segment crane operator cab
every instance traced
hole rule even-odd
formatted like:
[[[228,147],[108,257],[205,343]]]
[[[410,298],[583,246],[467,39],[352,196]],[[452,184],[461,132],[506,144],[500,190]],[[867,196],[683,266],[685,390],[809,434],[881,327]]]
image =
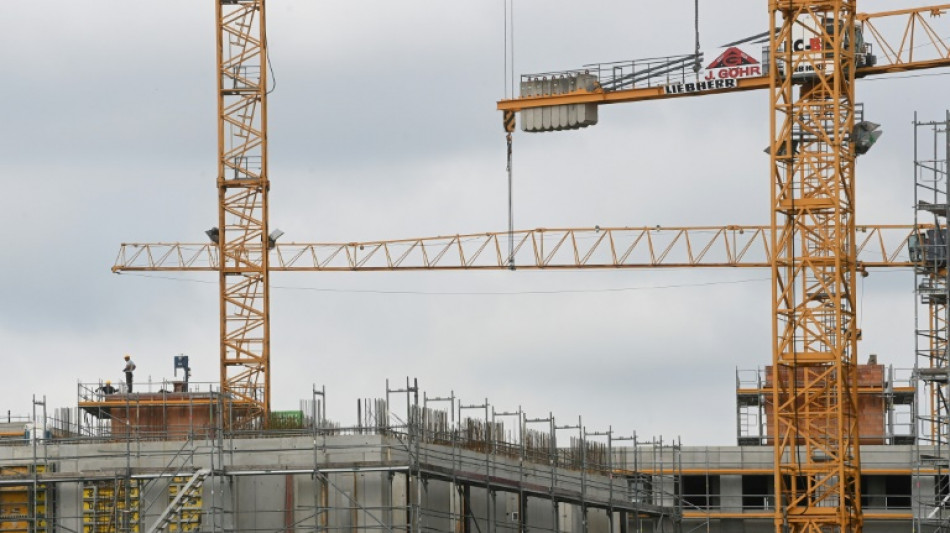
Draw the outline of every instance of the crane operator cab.
[[[922,267],[936,270],[947,266],[948,248],[948,231],[945,227],[935,229],[929,229],[915,233],[908,238],[908,252],[912,262]]]
[[[792,78],[796,80],[807,80],[815,78],[818,71],[822,72],[826,75],[830,75],[834,68],[834,52],[831,48],[831,43],[822,37],[834,34],[834,20],[824,19],[824,31],[820,31],[816,28],[813,20],[809,18],[798,22],[793,31],[791,44],[793,52],[805,53],[805,57],[797,59]],[[866,43],[863,36],[863,26],[855,23],[854,41],[855,63],[857,69],[876,65],[876,58],[872,52],[870,43]],[[787,69],[785,64],[780,55],[777,60],[777,66],[780,74],[784,79]],[[844,49],[853,49],[849,34],[845,33]],[[777,49],[780,54],[785,52],[785,42]],[[839,21],[839,26],[844,22]]]

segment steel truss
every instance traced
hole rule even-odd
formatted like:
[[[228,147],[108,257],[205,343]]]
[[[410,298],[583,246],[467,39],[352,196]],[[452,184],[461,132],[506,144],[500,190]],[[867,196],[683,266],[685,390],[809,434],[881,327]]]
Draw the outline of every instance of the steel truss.
[[[264,0],[219,0],[216,5],[218,45],[217,49],[218,77],[218,231],[212,230],[221,259],[218,265],[220,292],[220,376],[222,391],[245,409],[244,424],[265,422],[270,407],[269,366],[270,354],[269,331],[268,179],[267,170],[267,63]]]
[[[773,272],[773,384],[776,515],[776,532],[860,532],[862,528],[860,489],[856,376],[857,330],[855,319],[856,234],[854,220],[854,147],[848,140],[854,126],[854,93],[855,53],[845,43],[855,43],[855,1],[828,2],[774,1],[769,4],[774,27],[780,28],[771,38],[771,140]],[[802,39],[811,46],[796,46],[794,41]]]

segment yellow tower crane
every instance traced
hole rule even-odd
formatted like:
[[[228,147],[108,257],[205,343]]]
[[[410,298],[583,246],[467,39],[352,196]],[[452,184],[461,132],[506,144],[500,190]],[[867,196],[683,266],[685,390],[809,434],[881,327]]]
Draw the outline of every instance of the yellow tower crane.
[[[862,529],[856,363],[858,332],[855,319],[857,262],[854,159],[877,139],[876,125],[857,120],[853,81],[858,77],[950,65],[950,47],[931,23],[950,8],[950,4],[859,15],[856,0],[769,0],[768,58],[762,63],[739,47],[730,47],[700,72],[686,73],[693,55],[645,69],[615,64],[606,72],[586,70],[522,77],[522,97],[498,102],[509,136],[514,127],[514,112],[522,112],[522,128],[528,131],[574,129],[597,123],[596,105],[768,88],[770,95],[771,242],[773,353],[771,370],[774,449],[775,531],[858,531]],[[904,32],[894,40],[878,29],[880,24],[900,24]],[[883,59],[879,65],[865,36],[876,42]],[[681,67],[681,78],[670,83],[670,73]],[[666,81],[658,83],[652,72],[664,74]]]

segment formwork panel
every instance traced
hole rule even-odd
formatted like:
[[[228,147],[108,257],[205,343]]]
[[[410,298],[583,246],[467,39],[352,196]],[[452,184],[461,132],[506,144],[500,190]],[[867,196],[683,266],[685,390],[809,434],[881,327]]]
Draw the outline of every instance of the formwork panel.
[[[83,533],[115,533],[119,531],[125,531],[137,533],[141,530],[141,518],[140,513],[141,493],[138,480],[117,480],[84,482],[82,496],[82,513]]]
[[[31,482],[25,481],[24,485],[12,485],[0,487],[0,531],[20,532],[29,533],[48,531],[49,521],[48,513],[52,508],[51,502],[53,491],[47,490],[46,484],[38,484],[35,488]],[[17,476],[27,478],[32,474],[44,474],[47,470],[47,465],[38,464],[34,465],[17,465],[0,467],[3,476]]]

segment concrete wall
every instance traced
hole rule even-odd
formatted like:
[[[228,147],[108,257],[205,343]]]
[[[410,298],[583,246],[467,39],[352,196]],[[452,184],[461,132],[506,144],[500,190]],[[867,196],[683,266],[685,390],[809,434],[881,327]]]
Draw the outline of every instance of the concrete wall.
[[[51,464],[59,476],[70,476],[55,484],[57,525],[60,530],[82,531],[82,481],[124,479],[128,466],[142,481],[141,525],[152,525],[169,500],[168,479],[161,474],[210,467],[228,474],[209,478],[203,486],[204,527],[228,531],[312,530],[325,525],[336,531],[406,530],[415,518],[410,510],[418,511],[418,520],[425,531],[460,531],[467,492],[472,531],[504,531],[517,531],[520,520],[526,520],[528,529],[565,532],[615,533],[620,531],[620,513],[610,518],[604,510],[560,502],[556,505],[542,496],[528,497],[525,514],[516,489],[520,481],[537,488],[554,487],[581,494],[581,473],[521,462],[517,458],[497,456],[487,463],[485,453],[434,446],[421,447],[420,455],[431,470],[450,473],[422,479],[406,475],[411,459],[400,439],[375,435],[346,435],[316,439],[309,437],[266,438],[225,441],[224,446],[208,441],[59,444],[46,446],[0,446],[0,465]],[[743,469],[761,477],[771,471],[772,449],[767,447],[686,447],[679,452],[680,468],[693,474],[705,470],[717,476],[718,506],[708,518],[689,518],[683,526],[685,532],[696,528],[713,533],[766,533],[774,530],[771,518],[723,516],[750,512],[743,504]],[[912,446],[864,446],[861,457],[867,470],[911,473],[918,451]],[[591,474],[583,477],[583,491],[604,502],[611,491],[619,501],[629,497],[623,477],[613,479]],[[935,501],[934,475],[915,477],[912,490],[915,507],[898,513],[919,512],[916,501]],[[866,519],[865,530],[871,533],[910,529],[910,519]],[[672,476],[652,477],[655,500],[671,504],[676,485]],[[635,462],[645,471],[673,466],[673,458],[642,450]],[[882,479],[872,477],[865,487],[870,509],[881,514]],[[641,532],[674,531],[668,521],[661,529],[652,518],[641,523]],[[617,450],[617,460],[633,464],[632,450]],[[491,475],[492,490],[468,480]],[[312,475],[314,463],[322,474]]]
[[[168,489],[170,477],[202,468],[217,471],[202,485],[203,528],[227,531],[305,531],[326,526],[335,531],[406,530],[416,518],[425,531],[458,531],[465,519],[463,492],[467,492],[471,531],[518,531],[522,520],[532,529],[566,532],[611,533],[610,520],[605,510],[560,502],[555,506],[545,495],[546,486],[572,494],[589,494],[589,501],[604,501],[611,494],[623,502],[626,486],[623,480],[523,462],[518,459],[432,445],[422,447],[419,452],[432,477],[408,475],[412,462],[402,440],[378,435],[342,435],[315,439],[310,436],[215,441],[158,441],[62,443],[34,448],[26,446],[0,446],[0,465],[49,463],[61,477],[55,484],[57,529],[83,531],[83,482],[123,483],[129,470],[141,485],[138,526],[143,531],[155,522],[171,500]],[[520,502],[519,483],[529,484],[542,492]],[[613,514],[614,531],[620,531],[620,513]],[[478,484],[490,474],[491,490]],[[321,473],[313,475],[314,464]]]

